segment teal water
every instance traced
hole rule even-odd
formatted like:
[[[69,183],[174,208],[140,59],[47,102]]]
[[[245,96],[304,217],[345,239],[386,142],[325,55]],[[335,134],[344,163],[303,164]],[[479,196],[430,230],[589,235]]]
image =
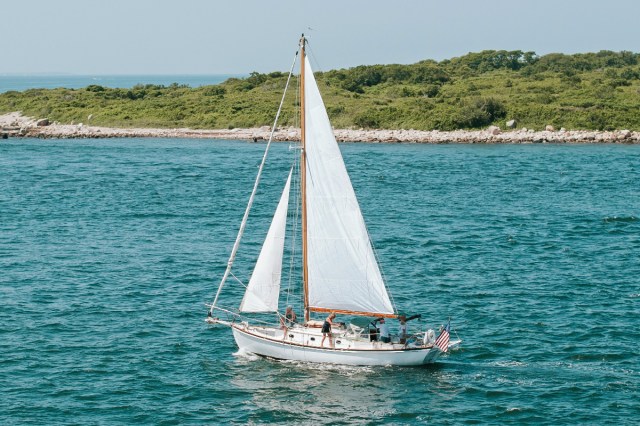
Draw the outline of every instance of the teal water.
[[[640,416],[640,146],[614,145],[340,145],[397,307],[424,314],[419,328],[435,327],[451,316],[453,328],[464,341],[462,348],[426,368],[334,367],[272,361],[239,355],[227,328],[209,328],[203,321],[233,242],[264,146],[236,141],[158,139],[68,140],[8,139],[0,147],[0,424],[416,424],[635,424]],[[263,220],[275,206],[292,155],[287,144],[277,144],[253,216]],[[248,229],[236,273],[246,279],[267,224],[259,220]],[[241,289],[231,284],[224,296],[229,304],[239,303]]]

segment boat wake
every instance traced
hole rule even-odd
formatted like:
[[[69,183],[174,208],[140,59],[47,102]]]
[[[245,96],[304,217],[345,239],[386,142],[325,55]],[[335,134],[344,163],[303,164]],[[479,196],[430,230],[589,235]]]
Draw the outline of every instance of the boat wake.
[[[240,360],[247,361],[257,361],[263,359],[268,359],[273,360],[282,365],[294,367],[294,368],[303,370],[323,372],[337,372],[343,375],[348,376],[370,372],[375,372],[374,367],[342,364],[322,363],[318,363],[295,360],[279,359],[257,355],[244,349],[240,349],[232,355]],[[391,367],[391,365],[382,367]]]
[[[249,352],[242,348],[240,348],[237,352],[233,353],[233,357],[234,356],[241,359],[249,361],[256,361],[263,358],[253,353]]]
[[[293,366],[297,368],[304,369],[309,371],[332,372],[337,372],[345,376],[350,376],[365,373],[374,372],[374,367],[343,364],[321,363],[308,362],[293,360],[279,360],[280,363]]]

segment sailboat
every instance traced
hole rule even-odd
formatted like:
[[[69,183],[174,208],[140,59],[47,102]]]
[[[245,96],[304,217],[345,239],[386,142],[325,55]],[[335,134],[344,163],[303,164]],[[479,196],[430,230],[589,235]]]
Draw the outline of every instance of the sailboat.
[[[353,188],[331,126],[306,50],[307,39],[302,35],[284,90],[286,95],[299,53],[300,59],[299,91],[301,140],[299,148],[299,197],[295,197],[300,204],[301,280],[303,317],[294,321],[278,312],[287,223],[293,168],[288,177],[254,269],[239,307],[235,309],[224,308],[218,303],[223,288],[230,275],[247,222],[285,97],[281,101],[244,216],[224,274],[208,312],[207,323],[230,327],[238,347],[243,351],[274,359],[353,365],[386,365],[413,366],[431,363],[462,341],[449,339],[449,324],[441,330],[438,338],[432,329],[402,336],[388,336],[378,324],[383,319],[405,319],[396,309],[384,280]],[[251,313],[277,313],[276,324],[250,318]],[[332,323],[328,334],[323,316],[352,318],[349,322]]]

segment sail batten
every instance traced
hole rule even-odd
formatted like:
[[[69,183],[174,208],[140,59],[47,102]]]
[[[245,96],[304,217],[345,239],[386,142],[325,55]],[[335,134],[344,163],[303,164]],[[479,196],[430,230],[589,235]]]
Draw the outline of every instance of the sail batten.
[[[278,310],[278,303],[280,287],[286,225],[290,187],[292,172],[290,172],[264,243],[240,306],[240,312],[274,312]]]
[[[365,223],[339,148],[335,139],[331,125],[308,59],[305,57],[304,65],[305,69],[305,120],[306,198],[307,222],[306,226],[308,282],[308,306],[337,311],[394,314],[394,308],[388,294],[368,236]]]

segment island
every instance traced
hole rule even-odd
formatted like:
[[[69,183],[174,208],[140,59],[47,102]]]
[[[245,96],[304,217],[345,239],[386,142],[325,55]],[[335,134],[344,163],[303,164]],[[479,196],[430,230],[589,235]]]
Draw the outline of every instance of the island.
[[[639,143],[640,136],[640,53],[603,51],[595,53],[537,55],[533,52],[488,50],[441,61],[426,60],[410,65],[368,65],[316,73],[316,77],[338,140],[371,142],[466,143],[571,143],[614,142]],[[117,89],[94,85],[81,89],[32,89],[21,92],[11,91],[0,94],[0,132],[6,137],[16,136],[69,138],[102,137],[190,137],[259,140],[269,139],[272,123],[287,76],[283,72],[254,73],[246,78],[233,78],[217,85],[192,88],[178,83],[167,86],[139,84],[131,88]],[[297,99],[293,90],[287,96],[275,140],[294,140],[298,138]]]

